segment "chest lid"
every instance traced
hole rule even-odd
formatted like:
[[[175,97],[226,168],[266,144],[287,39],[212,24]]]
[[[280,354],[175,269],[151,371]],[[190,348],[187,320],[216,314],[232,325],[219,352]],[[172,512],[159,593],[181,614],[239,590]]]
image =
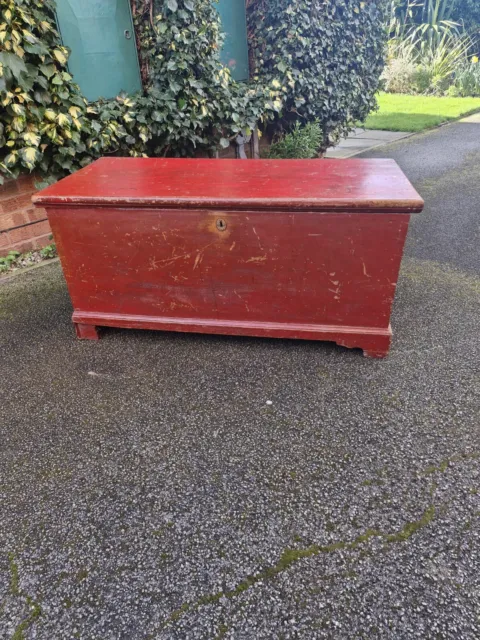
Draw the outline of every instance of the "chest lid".
[[[252,211],[257,210],[322,212],[367,212],[410,213],[422,211],[423,201],[393,159],[382,159],[249,160],[134,158],[109,158],[101,159],[34,195],[32,201],[38,206],[94,206],[132,208],[234,210]]]

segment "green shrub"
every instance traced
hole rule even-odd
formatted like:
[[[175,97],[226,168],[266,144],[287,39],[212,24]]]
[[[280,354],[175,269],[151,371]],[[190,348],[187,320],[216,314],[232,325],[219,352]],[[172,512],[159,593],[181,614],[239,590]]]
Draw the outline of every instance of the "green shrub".
[[[11,250],[6,256],[0,256],[0,272],[7,272],[16,261],[20,254],[18,251]]]
[[[431,43],[438,42],[445,33],[451,34],[455,32],[459,33],[462,25],[452,19],[452,14],[456,0],[391,0],[390,9],[390,32],[391,38],[402,41],[410,39]]]
[[[393,39],[389,45],[389,60],[383,75],[385,90],[392,92],[410,93],[428,93],[438,95],[444,95],[452,84],[458,71],[464,68],[467,61],[467,56],[471,41],[469,37],[464,35],[459,35],[454,31],[444,30],[439,38],[429,39],[424,39],[420,32],[414,31],[404,40]]]
[[[101,155],[181,156],[212,152],[227,145],[241,131],[274,121],[278,130],[289,131],[296,121],[307,123],[318,120],[321,133],[321,145],[326,146],[364,117],[372,109],[383,63],[384,31],[384,0],[339,0],[326,4],[320,0],[248,0],[248,15],[253,72],[250,84],[235,83],[219,59],[221,40],[219,18],[212,0],[131,0],[145,90],[137,94],[88,104],[67,69],[68,50],[61,45],[55,26],[54,0],[2,0],[0,25],[0,176],[17,177],[20,172],[35,171],[52,181],[87,164]]]
[[[220,40],[218,15],[210,0],[157,0],[151,17],[149,1],[134,0],[136,27],[140,36],[140,55],[143,68],[148,68],[148,81],[144,93],[88,104],[66,69],[68,50],[60,45],[59,35],[55,29],[54,4],[52,0],[3,0],[0,24],[0,103],[3,108],[0,114],[0,174],[15,178],[23,171],[35,171],[52,181],[87,164],[101,155],[112,153],[120,155],[191,155],[199,150],[212,153],[217,147],[225,147],[240,130],[251,128],[281,108],[278,90],[269,84],[255,85],[238,84],[231,79],[229,71],[219,61]]]
[[[439,94],[444,93],[453,82],[455,74],[460,67],[461,69],[467,60],[467,55],[471,42],[469,38],[465,36],[458,36],[453,33],[445,32],[441,39],[430,42],[421,42],[418,49],[417,61],[420,67],[430,74],[431,78],[431,92]]]
[[[283,97],[283,108],[276,118],[277,126],[289,130],[295,121],[319,121],[325,146],[334,141],[358,121],[363,121],[375,105],[375,96],[384,62],[385,26],[385,4],[383,0],[337,0],[333,3],[319,0],[249,0],[247,12],[252,77],[266,83],[277,82]]]
[[[0,103],[3,109],[0,113],[0,185],[4,176],[16,178],[22,172],[34,170],[50,182],[87,164],[100,155],[119,149],[127,134],[124,124],[128,119],[128,101],[119,99],[117,110],[106,110],[88,104],[67,70],[68,50],[60,44],[59,36],[55,28],[54,4],[52,0],[5,0],[2,5],[0,29]]]
[[[478,58],[475,57],[456,72],[454,83],[449,93],[451,95],[463,97],[473,97],[480,96],[480,63],[478,62]]]
[[[389,59],[383,72],[381,77],[383,82],[383,87],[385,91],[393,93],[413,93],[415,90],[415,83],[417,72],[417,67],[408,57],[402,56],[400,57],[394,57]]]
[[[153,5],[153,20],[150,11],[150,0],[135,0],[135,25],[140,48],[140,61],[142,69],[148,69],[144,95],[132,98],[134,103],[129,112],[134,122],[125,124],[130,136],[134,137],[135,121],[144,126],[144,146],[137,140],[137,150],[152,155],[191,155],[198,150],[213,151],[219,147],[227,147],[230,139],[244,129],[251,129],[281,107],[276,88],[266,85],[237,83],[232,80],[230,72],[219,60],[221,41],[219,16],[211,0],[156,0]]]
[[[322,131],[317,121],[301,126],[298,120],[293,127],[292,131],[283,136],[280,140],[274,142],[270,148],[267,157],[273,159],[292,159],[296,158],[301,159],[306,159],[318,157],[323,141]]]
[[[46,246],[41,249],[40,250],[40,254],[42,258],[47,259],[51,259],[56,257],[57,255],[56,245],[53,243],[51,244]]]
[[[15,178],[22,171],[36,169],[54,173],[62,172],[61,166],[65,161],[72,169],[75,156],[82,149],[80,133],[85,121],[86,103],[66,69],[68,51],[60,45],[58,35],[54,28],[53,4],[52,0],[5,0],[2,4],[0,19],[0,102],[2,109],[0,116],[0,170]]]
[[[431,71],[427,67],[423,66],[417,66],[412,79],[412,93],[419,93],[423,94],[434,93],[434,88],[433,77]]]
[[[452,12],[452,19],[463,25],[467,33],[469,33],[472,38],[473,43],[471,49],[472,52],[478,54],[480,50],[480,4],[479,0],[455,0]]]

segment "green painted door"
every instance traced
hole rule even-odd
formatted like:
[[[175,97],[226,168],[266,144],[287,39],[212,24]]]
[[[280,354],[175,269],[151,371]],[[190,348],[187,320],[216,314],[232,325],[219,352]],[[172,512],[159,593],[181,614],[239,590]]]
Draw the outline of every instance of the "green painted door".
[[[137,54],[129,0],[57,0],[56,9],[58,25],[64,45],[70,48],[69,71],[87,99],[93,101],[101,97],[106,98],[113,98],[122,91],[133,93],[141,89],[141,84]]]
[[[245,0],[219,0],[217,7],[222,23],[222,30],[226,35],[224,44],[220,56],[223,63],[230,68],[233,78],[238,81],[248,80],[249,76],[246,19]]]

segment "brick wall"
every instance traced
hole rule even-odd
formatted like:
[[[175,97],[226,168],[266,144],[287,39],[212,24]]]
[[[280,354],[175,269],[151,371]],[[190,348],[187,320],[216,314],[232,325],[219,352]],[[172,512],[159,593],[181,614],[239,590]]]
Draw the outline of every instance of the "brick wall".
[[[25,175],[15,180],[6,180],[4,184],[0,186],[0,256],[4,256],[11,250],[16,250],[22,253],[34,249],[41,248],[51,243],[51,233],[45,210],[38,208],[34,208],[31,202],[31,197],[36,190],[34,184],[36,177],[31,175]],[[220,158],[234,158],[236,151],[233,142],[229,148],[221,151]],[[268,148],[269,143],[264,135],[260,140],[260,150]],[[251,149],[249,143],[244,147],[248,157],[251,157]]]
[[[36,190],[34,185],[35,177],[26,175],[14,180],[7,180],[0,188],[0,255],[5,255],[11,250],[24,252],[43,247],[51,242],[51,233],[45,210],[34,208],[31,202],[31,196]]]

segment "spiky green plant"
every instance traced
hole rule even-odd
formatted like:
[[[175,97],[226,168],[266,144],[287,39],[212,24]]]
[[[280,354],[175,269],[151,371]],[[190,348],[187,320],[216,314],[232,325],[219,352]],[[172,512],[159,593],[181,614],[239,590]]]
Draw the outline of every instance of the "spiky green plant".
[[[391,0],[390,37],[395,40],[408,40],[416,41],[421,40],[430,44],[439,43],[445,34],[460,33],[461,29],[461,24],[451,19],[456,0]]]

